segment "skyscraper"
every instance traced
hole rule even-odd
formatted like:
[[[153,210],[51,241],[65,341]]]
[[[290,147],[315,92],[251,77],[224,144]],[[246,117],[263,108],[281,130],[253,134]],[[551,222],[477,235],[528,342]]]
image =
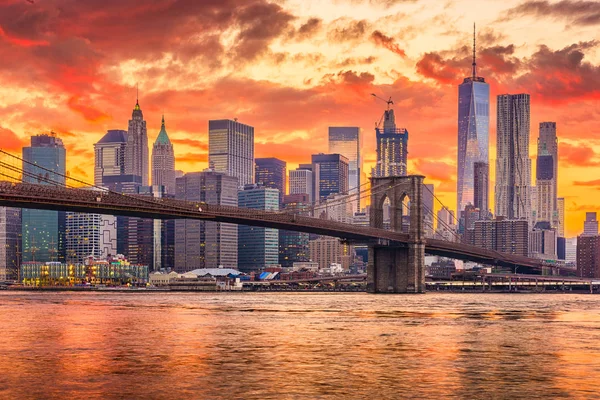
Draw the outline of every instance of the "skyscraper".
[[[489,158],[488,154],[489,140],[489,99],[490,93],[489,86],[483,77],[477,77],[475,51],[475,33],[474,31],[473,47],[472,75],[464,79],[458,90],[458,129],[457,186],[457,206],[459,211],[463,211],[468,203],[475,205],[475,162],[483,163],[479,168],[488,168]],[[481,174],[488,175],[487,171],[480,171]],[[487,202],[487,191],[485,197]]]
[[[22,261],[65,261],[65,212],[44,210],[22,209]],[[54,134],[49,135],[43,134],[31,137],[31,146],[23,148],[23,182],[46,185],[65,184],[66,166],[66,151],[61,139]]]
[[[238,268],[238,226],[233,224],[185,219],[176,219],[175,224],[175,271],[184,272],[199,268],[216,268],[220,266],[231,268]],[[202,203],[217,205],[238,206],[238,178],[208,170],[203,172],[193,172],[176,179],[176,195],[178,199],[197,202],[202,208]]]
[[[489,167],[487,163],[481,162],[474,162],[474,186],[473,184],[474,192],[474,199],[473,205],[480,210],[480,218],[485,219],[488,217],[489,211],[488,194],[489,180],[488,182]]]
[[[309,261],[309,234],[305,233],[285,230],[279,230],[279,262],[282,267],[292,267],[294,262],[302,262]],[[303,193],[301,194],[292,194],[284,196],[284,209],[302,215],[309,211],[303,211],[310,207],[310,202],[307,194]]]
[[[598,226],[597,213],[595,212],[586,212],[586,218],[584,222],[584,231],[582,235],[583,236],[597,236],[598,234]]]
[[[555,122],[541,122],[539,126],[539,135],[537,148],[536,177],[537,196],[536,215],[537,221],[549,222],[553,228],[559,228],[559,219],[557,203],[557,183],[558,161],[558,148]]]
[[[304,169],[298,168],[298,169],[289,171],[289,193],[292,194],[303,194],[303,193],[308,195],[308,201],[311,205],[315,200],[314,191],[314,183],[313,174],[312,170],[308,169]]]
[[[407,152],[408,131],[404,128],[397,128],[393,109],[389,109],[384,112],[383,123],[383,129],[376,127],[377,153],[377,161],[376,166],[372,174],[374,177],[405,176],[407,172]]]
[[[530,125],[530,96],[526,94],[506,94],[497,96],[497,153],[495,199],[495,214],[511,220],[520,219],[530,219],[530,172],[529,147]]]
[[[165,126],[164,114],[163,114],[160,132],[153,145],[152,158],[152,186],[164,186],[164,194],[175,196],[175,159],[173,146],[168,136]]]
[[[17,280],[19,275],[18,271],[21,259],[21,239],[22,235],[21,216],[21,208],[0,207],[0,281],[9,280]]]
[[[283,198],[286,192],[287,182],[287,162],[271,157],[269,158],[255,158],[255,182],[258,184],[262,184],[264,187],[278,189],[279,191],[279,203],[281,208],[283,202]]]
[[[136,104],[132,113],[132,118],[129,122],[128,126],[125,165],[125,174],[137,176],[141,177],[141,182],[142,186],[149,186],[149,180],[148,178],[149,172],[148,141],[146,125],[138,100],[136,98]]]
[[[558,231],[558,236],[561,237],[565,237],[565,199],[566,198],[562,197],[561,198],[557,198],[557,208],[559,224]]]
[[[269,267],[277,267],[279,260],[279,231],[276,229],[242,225],[238,226],[238,263],[240,271],[254,271]],[[243,190],[238,191],[238,206],[241,208],[276,211],[279,209],[279,193],[277,189],[269,188],[259,185],[246,185]]]
[[[237,177],[240,187],[249,184],[254,183],[254,127],[240,123],[235,120],[211,120],[209,123],[209,153],[208,157],[209,165],[214,165],[215,172],[223,172],[230,176]]]
[[[86,258],[91,255],[98,257],[106,258],[110,255],[115,256],[117,253],[117,232],[116,217],[111,215],[68,212],[66,214],[66,261],[72,263],[83,263]]]
[[[123,179],[125,175],[125,162],[127,138],[127,131],[121,130],[108,130],[106,134],[94,145],[95,156],[94,185],[99,186],[108,187],[116,191],[121,192]],[[138,183],[141,184],[141,178]]]
[[[329,154],[340,154],[348,159],[349,169],[348,175],[349,177],[349,194],[356,194],[356,198],[353,200],[354,212],[360,211],[360,199],[362,163],[361,151],[360,151],[362,143],[361,136],[361,130],[357,127],[329,127]]]
[[[338,154],[318,154],[312,156],[313,171],[315,186],[315,203],[325,201],[330,194],[348,194],[348,159],[342,155]]]

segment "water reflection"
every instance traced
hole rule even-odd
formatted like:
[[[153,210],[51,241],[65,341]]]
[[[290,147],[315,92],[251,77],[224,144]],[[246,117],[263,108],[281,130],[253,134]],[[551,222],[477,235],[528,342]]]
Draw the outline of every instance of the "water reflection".
[[[600,337],[600,297],[579,295],[428,294],[424,296],[375,296],[363,294],[313,294],[266,293],[215,294],[21,293],[0,293],[0,398],[287,398],[389,398],[410,397],[499,398],[586,397],[599,390],[600,354],[597,344]]]

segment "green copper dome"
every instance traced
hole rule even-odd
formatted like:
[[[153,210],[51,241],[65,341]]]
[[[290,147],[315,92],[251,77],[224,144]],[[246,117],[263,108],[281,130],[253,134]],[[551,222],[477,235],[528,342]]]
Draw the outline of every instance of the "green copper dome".
[[[155,142],[155,144],[163,144],[170,145],[171,143],[168,136],[166,131],[165,124],[164,116],[163,114],[162,120],[161,129],[157,138]]]

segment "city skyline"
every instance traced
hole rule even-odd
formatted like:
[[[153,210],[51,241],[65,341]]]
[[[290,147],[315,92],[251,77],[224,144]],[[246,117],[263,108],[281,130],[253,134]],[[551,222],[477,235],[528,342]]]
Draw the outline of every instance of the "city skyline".
[[[599,65],[593,28],[573,6],[560,15],[550,6],[545,19],[516,1],[470,8],[462,1],[451,2],[446,9],[427,10],[421,1],[394,4],[390,2],[340,2],[329,4],[287,2],[280,5],[255,0],[230,15],[212,40],[199,34],[186,45],[166,33],[178,29],[171,19],[162,32],[163,43],[148,27],[158,15],[156,10],[133,10],[135,23],[120,27],[120,37],[97,36],[107,21],[98,16],[74,30],[56,10],[56,3],[9,2],[3,7],[1,49],[12,53],[0,74],[4,98],[2,131],[6,148],[17,153],[29,136],[54,130],[64,141],[68,151],[67,169],[71,175],[92,181],[91,147],[110,129],[126,129],[139,82],[139,100],[148,124],[148,141],[152,143],[160,129],[160,115],[165,111],[175,149],[178,169],[197,172],[207,167],[208,119],[235,118],[256,128],[256,157],[278,157],[288,162],[289,170],[325,149],[327,126],[358,126],[364,131],[365,172],[374,165],[375,135],[372,124],[382,112],[382,104],[370,97],[370,93],[393,97],[397,120],[411,132],[408,172],[425,174],[444,203],[456,210],[456,87],[470,71],[472,21],[478,22],[478,70],[490,85],[490,109],[495,110],[495,96],[500,93],[531,93],[531,125],[550,120],[557,122],[559,145],[559,196],[566,198],[567,237],[580,233],[583,211],[599,209],[591,200],[596,190],[595,168],[598,164],[593,137],[599,130],[592,122],[597,114]],[[54,31],[33,23],[25,31],[9,19],[16,14],[29,16],[42,15]],[[207,58],[201,50],[215,55],[211,75],[204,68],[192,73],[180,60],[187,54],[193,65]],[[494,185],[495,113],[490,113],[490,185]],[[250,28],[259,26],[257,15],[278,22],[261,36]],[[177,16],[177,3],[157,5],[157,10]],[[223,50],[227,32],[238,39],[229,51]],[[107,5],[106,15],[119,19],[120,6]],[[529,143],[531,160],[536,156],[535,129]],[[333,49],[321,54],[311,42],[317,41]],[[195,27],[208,26],[214,21],[202,18]],[[188,89],[186,81],[208,75],[193,85]],[[235,57],[240,61],[239,71],[231,71]],[[74,6],[82,14],[89,5],[79,4]],[[356,49],[339,56],[353,42]],[[140,45],[139,36],[155,47]],[[211,43],[222,52],[210,53]],[[444,20],[464,12],[464,17]],[[30,67],[26,72],[14,62]],[[377,21],[388,21],[386,30]],[[558,24],[547,24],[555,16]],[[404,13],[412,16],[407,25]],[[43,56],[46,62],[34,62]],[[547,85],[538,85],[541,77]]]

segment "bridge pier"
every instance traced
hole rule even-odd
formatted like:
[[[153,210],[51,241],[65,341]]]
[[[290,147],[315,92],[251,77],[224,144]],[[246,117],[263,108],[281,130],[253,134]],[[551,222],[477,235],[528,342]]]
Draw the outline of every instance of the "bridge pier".
[[[410,176],[371,178],[372,195],[371,200],[370,225],[376,228],[383,228],[383,211],[385,199],[389,199],[390,205],[390,229],[397,232],[403,232],[403,202],[407,197],[409,201],[409,226],[408,231],[410,239],[406,245],[374,245],[369,247],[369,260],[367,268],[367,293],[424,293],[426,289],[425,282],[425,245],[422,214],[422,186],[424,177],[419,175]]]

